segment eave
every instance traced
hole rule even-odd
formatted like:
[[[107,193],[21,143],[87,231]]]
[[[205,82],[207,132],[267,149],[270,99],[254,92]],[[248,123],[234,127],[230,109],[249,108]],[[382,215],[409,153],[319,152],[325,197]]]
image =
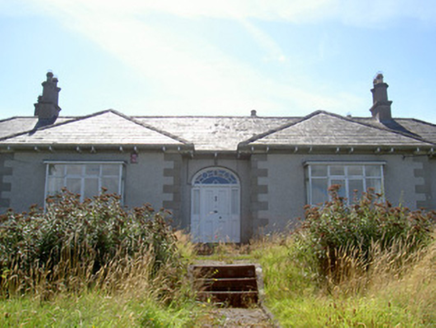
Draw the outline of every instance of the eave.
[[[397,145],[393,146],[373,145],[361,145],[357,146],[343,145],[324,145],[278,144],[274,145],[256,144],[240,144],[238,147],[238,154],[271,153],[306,154],[342,154],[340,155],[352,154],[404,154],[429,155],[431,156],[435,154],[436,145],[426,144],[418,146],[412,145]]]
[[[195,147],[191,144],[81,144],[77,143],[65,144],[58,144],[22,143],[12,143],[0,145],[0,152],[29,151],[34,151],[38,152],[45,151],[51,152],[64,151],[75,151],[81,153],[97,153],[100,151],[108,152],[106,151],[127,152],[152,151],[173,152],[192,152]]]

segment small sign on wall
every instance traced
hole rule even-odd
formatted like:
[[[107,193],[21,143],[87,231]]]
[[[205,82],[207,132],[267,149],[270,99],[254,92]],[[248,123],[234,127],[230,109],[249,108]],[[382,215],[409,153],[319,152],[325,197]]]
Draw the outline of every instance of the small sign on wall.
[[[136,152],[132,152],[130,158],[130,163],[133,164],[137,164],[138,162],[138,154]]]

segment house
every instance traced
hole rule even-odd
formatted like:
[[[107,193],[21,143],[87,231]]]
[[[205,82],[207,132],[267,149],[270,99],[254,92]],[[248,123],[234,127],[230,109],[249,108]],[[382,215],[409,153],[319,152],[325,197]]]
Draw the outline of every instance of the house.
[[[26,210],[30,204],[43,205],[46,196],[57,193],[64,185],[71,191],[87,197],[97,194],[102,187],[120,194],[125,205],[129,207],[150,203],[157,208],[163,207],[172,211],[174,223],[177,227],[189,230],[196,242],[230,241],[235,242],[246,242],[254,235],[290,228],[303,213],[304,204],[315,204],[326,201],[328,185],[340,184],[342,194],[352,203],[356,191],[360,193],[371,187],[385,195],[391,202],[413,208],[436,209],[436,158],[434,151],[436,144],[436,125],[411,118],[393,118],[387,92],[388,87],[380,73],[375,79],[372,91],[373,101],[370,117],[346,117],[319,110],[304,117],[262,117],[253,111],[247,116],[128,116],[114,110],[107,110],[80,117],[59,116],[58,96],[60,89],[52,73],[47,73],[47,80],[43,82],[43,92],[35,106],[34,116],[0,119],[0,214],[10,208],[18,211]]]

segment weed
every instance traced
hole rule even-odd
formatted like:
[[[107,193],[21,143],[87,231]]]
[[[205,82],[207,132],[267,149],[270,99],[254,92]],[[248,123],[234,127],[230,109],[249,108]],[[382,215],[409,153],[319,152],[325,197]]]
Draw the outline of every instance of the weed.
[[[394,207],[387,201],[383,201],[382,196],[374,193],[371,189],[364,193],[359,202],[351,206],[347,206],[345,200],[338,195],[339,185],[334,185],[329,188],[331,201],[325,203],[320,207],[306,207],[305,219],[297,235],[301,248],[302,253],[313,253],[318,263],[319,276],[339,280],[349,270],[367,270],[370,263],[375,261],[372,257],[374,253],[396,249],[401,250],[402,257],[395,257],[400,262],[404,260],[415,251],[430,244],[432,228],[435,212],[411,211],[404,207]]]

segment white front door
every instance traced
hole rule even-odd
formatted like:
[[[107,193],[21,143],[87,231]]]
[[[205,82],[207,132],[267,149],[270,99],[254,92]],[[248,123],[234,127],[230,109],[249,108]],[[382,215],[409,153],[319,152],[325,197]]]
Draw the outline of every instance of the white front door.
[[[194,242],[240,242],[240,226],[239,203],[239,184],[222,184],[217,183],[213,184],[198,184],[193,187],[192,196],[192,206],[191,231]]]

